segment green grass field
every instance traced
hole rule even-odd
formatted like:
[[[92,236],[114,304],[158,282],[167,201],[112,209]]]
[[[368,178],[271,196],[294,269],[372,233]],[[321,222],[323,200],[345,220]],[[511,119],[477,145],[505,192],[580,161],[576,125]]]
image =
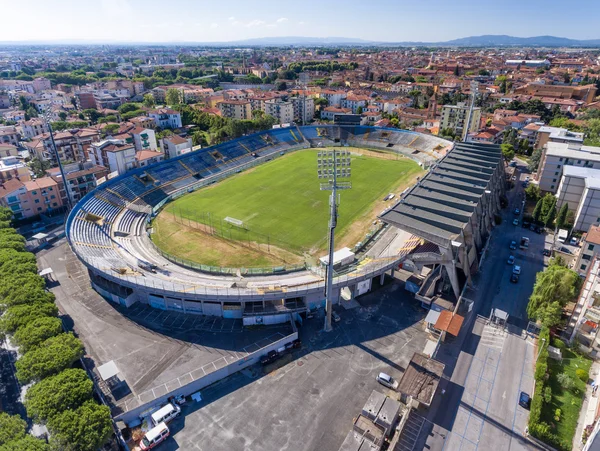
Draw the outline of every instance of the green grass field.
[[[216,184],[185,196],[169,204],[155,221],[155,241],[169,253],[178,249],[168,249],[168,241],[164,235],[169,231],[161,221],[161,217],[172,216],[187,218],[194,223],[211,224],[219,235],[227,239],[266,243],[297,253],[312,252],[325,247],[328,219],[328,191],[320,191],[316,168],[317,150],[310,149],[296,152],[279,158]],[[385,206],[381,199],[389,192],[398,192],[413,182],[414,178],[422,172],[420,167],[410,159],[387,160],[363,155],[352,157],[352,189],[341,191],[341,203],[336,234],[339,243],[351,234],[358,242],[367,231],[373,219]],[[247,232],[220,220],[228,216],[244,221]],[[189,246],[202,245],[194,240],[190,240]]]

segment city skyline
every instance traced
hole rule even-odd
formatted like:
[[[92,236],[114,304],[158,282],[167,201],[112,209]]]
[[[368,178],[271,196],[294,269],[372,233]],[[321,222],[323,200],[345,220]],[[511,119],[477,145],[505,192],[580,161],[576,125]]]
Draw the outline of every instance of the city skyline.
[[[155,0],[102,0],[98,2],[67,0],[61,2],[61,7],[39,0],[26,0],[4,5],[3,10],[7,17],[22,17],[25,11],[28,25],[24,27],[21,19],[8,21],[0,31],[0,41],[5,42],[146,42],[150,43],[189,42],[224,42],[258,38],[296,36],[325,38],[340,37],[370,41],[391,42],[415,41],[437,42],[479,35],[509,35],[523,37],[550,35],[583,40],[600,38],[594,26],[594,19],[600,11],[600,6],[592,0],[584,0],[577,5],[588,13],[576,22],[566,23],[564,13],[557,1],[546,2],[534,1],[525,3],[509,0],[497,5],[481,4],[462,0],[449,4],[440,0],[432,0],[426,4],[388,1],[378,2],[377,8],[356,0],[348,0],[342,7],[310,0],[305,1],[302,8],[283,8],[273,1],[264,1],[247,8],[247,3],[237,0],[228,1],[226,11],[218,10],[207,2],[190,2],[186,0],[174,0],[167,8]]]

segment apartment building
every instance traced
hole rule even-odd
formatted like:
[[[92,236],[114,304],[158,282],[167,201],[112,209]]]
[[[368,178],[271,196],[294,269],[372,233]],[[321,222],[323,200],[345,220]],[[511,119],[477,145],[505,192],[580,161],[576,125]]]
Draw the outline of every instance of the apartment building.
[[[8,156],[0,158],[0,183],[12,179],[18,179],[24,182],[31,179],[28,167],[20,159],[15,156]]]
[[[20,133],[15,126],[0,126],[0,144],[11,144],[17,147],[21,138]]]
[[[224,100],[218,103],[217,106],[223,117],[241,120],[245,120],[252,119],[252,115],[251,102],[248,100]]]
[[[481,116],[481,109],[478,107],[473,108],[473,111],[468,130],[466,130],[469,112],[469,104],[460,101],[457,105],[444,105],[442,108],[442,112],[440,124],[440,129],[452,129],[457,136],[462,136],[466,133],[472,133],[477,132],[480,126]]]
[[[90,149],[90,157],[93,164],[108,168],[110,173],[116,172],[120,175],[136,167],[136,150],[134,144],[127,144],[124,140],[112,139],[93,143]]]
[[[569,99],[580,100],[587,104],[593,102],[596,95],[597,89],[595,85],[571,86],[530,83],[524,86],[518,87],[514,90],[516,94],[528,95],[538,97],[551,97],[561,99]]]
[[[593,169],[568,165],[563,168],[562,176],[560,182],[556,195],[557,199],[557,208],[559,209],[566,203],[575,216],[574,225],[574,230],[588,230],[591,225],[600,223],[600,169]]]
[[[332,106],[328,106],[321,110],[321,119],[332,121],[334,120],[334,116],[337,114],[350,114],[352,113],[351,109]]]
[[[303,96],[297,96],[295,97],[291,97],[290,100],[292,102],[294,111],[294,119],[301,124],[308,123],[312,121],[315,113],[315,106],[313,97]]]
[[[167,108],[160,108],[162,109],[153,110],[149,112],[148,116],[154,120],[156,126],[162,129],[177,129],[182,127],[181,117],[180,113],[174,110]]]
[[[581,248],[573,268],[576,271],[582,276],[586,275],[593,261],[597,259],[600,255],[600,226],[596,225],[589,226],[588,232],[583,234],[581,242]]]
[[[33,118],[29,120],[22,123],[21,127],[24,138],[31,139],[41,134],[48,132],[49,130],[46,122],[41,119],[37,118]]]
[[[272,116],[277,119],[280,124],[290,123],[294,121],[294,107],[292,103],[288,101],[284,101],[280,99],[273,99],[265,102],[265,113]]]
[[[364,108],[368,105],[369,97],[364,95],[360,95],[348,94],[345,99],[342,99],[341,104],[342,107],[351,109],[353,114],[357,113],[359,107]]]
[[[337,107],[341,107],[342,100],[346,99],[347,93],[343,91],[329,90],[324,90],[319,93],[319,98],[325,98],[328,102],[328,106]]]
[[[191,152],[193,146],[191,137],[186,139],[181,137],[177,135],[167,137],[163,138],[162,143],[162,148],[165,155],[169,158],[173,158],[180,155]]]
[[[155,133],[152,129],[143,128],[141,127],[137,127],[132,130],[129,133],[132,138],[132,142],[134,146],[137,151],[146,150],[155,150],[158,148]]]
[[[534,144],[534,148],[542,148],[549,142],[562,143],[579,144],[583,144],[584,138],[584,133],[573,132],[563,128],[547,126],[540,126],[537,131],[536,135],[536,139]]]
[[[24,182],[24,186],[26,190],[24,194],[19,196],[22,216],[24,218],[32,217],[37,215],[50,213],[63,207],[63,205],[59,191],[57,182],[50,177],[44,177],[34,180]]]
[[[575,166],[585,168],[600,169],[600,147],[586,146],[578,144],[548,142],[543,149],[539,167],[536,176],[541,191],[545,192],[556,193],[560,183],[565,166]]]
[[[66,178],[71,199],[75,202],[79,201],[85,195],[96,188],[99,179],[107,176],[109,172],[108,169],[102,166],[96,165],[89,161],[82,163],[77,163],[64,165],[63,169]],[[67,205],[66,192],[61,173],[58,167],[46,170],[46,174],[57,182],[59,192],[63,205]]]

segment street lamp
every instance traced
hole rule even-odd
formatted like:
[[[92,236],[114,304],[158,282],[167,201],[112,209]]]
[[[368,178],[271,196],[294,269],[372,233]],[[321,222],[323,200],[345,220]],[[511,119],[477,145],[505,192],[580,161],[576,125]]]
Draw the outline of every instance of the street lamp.
[[[536,358],[536,363],[539,358],[543,349],[544,345],[546,341],[546,339],[544,338],[542,338],[542,343],[539,350],[538,354]]]
[[[324,179],[327,181],[320,184],[320,190],[326,190],[331,191],[329,202],[330,209],[329,232],[329,240],[328,259],[326,273],[326,314],[324,327],[324,331],[328,332],[332,330],[331,319],[333,300],[332,292],[333,278],[333,274],[334,234],[337,223],[338,197],[337,190],[351,189],[351,181],[341,181],[337,179],[349,179],[351,175],[351,159],[350,152],[346,151],[338,151],[334,149],[329,151],[319,151],[317,160],[318,174],[319,179]]]
[[[60,158],[55,141],[53,135],[53,131],[50,120],[51,112],[49,108],[48,108],[41,114],[46,123],[50,136],[53,151],[58,164],[66,194],[67,206],[69,212],[73,206],[71,199],[68,187],[68,183],[64,172]]]

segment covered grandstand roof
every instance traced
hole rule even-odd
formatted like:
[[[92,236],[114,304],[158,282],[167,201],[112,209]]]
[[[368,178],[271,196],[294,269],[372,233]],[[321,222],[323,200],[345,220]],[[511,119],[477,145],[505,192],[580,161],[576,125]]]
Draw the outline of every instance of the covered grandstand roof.
[[[469,221],[486,189],[497,167],[502,161],[502,153],[499,145],[459,143],[405,196],[394,206],[380,216],[382,220],[399,228],[428,238],[428,240],[444,247],[448,247],[451,241],[456,239]]]

